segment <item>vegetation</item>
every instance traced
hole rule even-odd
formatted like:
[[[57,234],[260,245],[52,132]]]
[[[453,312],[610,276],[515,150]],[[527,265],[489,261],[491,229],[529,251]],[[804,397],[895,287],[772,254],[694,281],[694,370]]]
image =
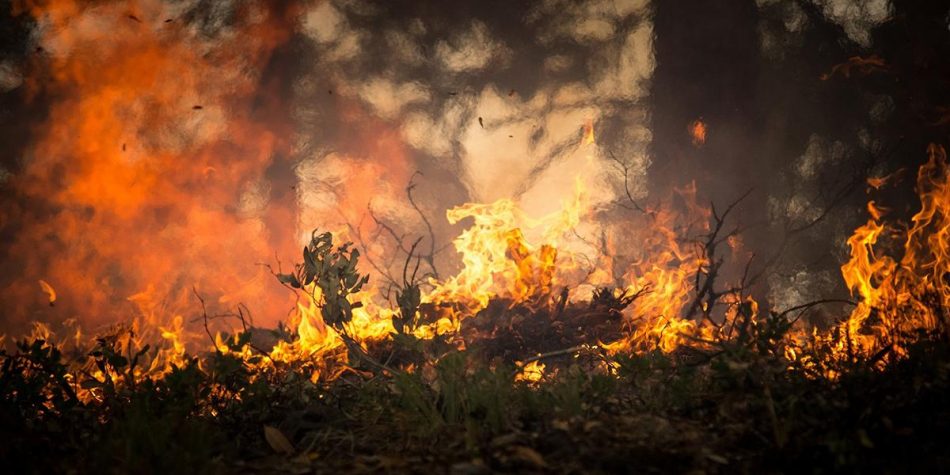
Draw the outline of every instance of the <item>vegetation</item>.
[[[947,471],[950,461],[945,447],[950,438],[950,344],[945,331],[930,331],[910,340],[905,356],[881,367],[879,355],[833,358],[820,341],[795,347],[800,357],[787,359],[789,321],[776,313],[753,324],[741,315],[733,337],[662,352],[610,355],[590,345],[571,354],[551,354],[547,362],[557,369],[538,379],[514,377],[524,369],[503,360],[485,358],[477,344],[462,352],[410,335],[418,319],[418,289],[407,276],[393,315],[395,336],[383,346],[365,348],[349,340],[350,371],[332,380],[313,382],[307,376],[313,361],[278,362],[251,346],[253,328],[228,337],[210,353],[186,358],[158,377],[146,377],[143,368],[157,351],[138,344],[130,330],[97,339],[94,348],[82,351],[41,339],[20,341],[12,351],[0,351],[0,462],[13,473],[86,472],[116,473],[347,472],[411,472],[435,469],[454,473],[521,472],[732,472]],[[294,275],[278,277],[295,288],[316,282],[325,320],[343,333],[353,305],[347,298],[365,281],[355,267],[359,255],[345,246],[334,248],[328,235],[318,235],[305,252],[305,262]],[[599,290],[595,304],[611,309],[624,307],[632,297]],[[298,336],[277,331],[275,337],[291,341]],[[390,352],[385,363],[373,355],[380,351]]]

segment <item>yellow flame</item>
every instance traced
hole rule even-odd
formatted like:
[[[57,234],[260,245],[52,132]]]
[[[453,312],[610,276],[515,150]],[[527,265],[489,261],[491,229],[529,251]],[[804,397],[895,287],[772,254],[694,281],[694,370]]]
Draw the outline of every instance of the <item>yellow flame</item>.
[[[582,135],[581,145],[587,145],[596,144],[593,119],[588,119],[584,126],[583,137]]]
[[[529,383],[537,383],[544,377],[545,365],[539,361],[535,360],[523,365],[520,371],[516,374],[515,379],[517,381],[523,381]]]
[[[950,174],[947,167],[945,149],[932,144],[928,149],[929,159],[918,171],[917,186],[922,208],[911,218],[913,224],[904,237],[903,256],[898,261],[887,255],[875,255],[874,246],[885,232],[899,233],[898,229],[892,229],[877,221],[879,217],[872,212],[872,219],[856,230],[848,242],[851,249],[851,259],[840,268],[845,282],[859,302],[848,319],[838,327],[839,334],[844,334],[834,346],[839,357],[866,356],[889,350],[897,358],[905,353],[904,346],[911,341],[918,330],[932,330],[938,327],[942,316],[936,313],[950,302],[950,288],[945,277],[950,271]]]

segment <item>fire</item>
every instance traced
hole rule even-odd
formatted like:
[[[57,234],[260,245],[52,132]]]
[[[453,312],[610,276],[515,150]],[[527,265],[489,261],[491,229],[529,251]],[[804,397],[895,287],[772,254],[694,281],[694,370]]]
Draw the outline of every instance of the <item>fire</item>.
[[[581,141],[581,145],[591,145],[596,143],[595,136],[594,128],[593,119],[589,119],[584,126],[583,136]]]
[[[872,357],[879,364],[901,357],[918,330],[938,330],[944,323],[938,309],[950,303],[950,292],[943,276],[950,274],[950,176],[943,148],[932,146],[928,162],[920,170],[917,181],[922,205],[903,235],[903,255],[898,259],[876,251],[882,237],[898,231],[875,214],[848,239],[852,258],[840,268],[845,283],[859,301],[853,312],[830,332],[796,325],[782,354],[791,361],[801,357],[796,345],[808,339],[826,343],[838,358]],[[511,306],[526,305],[541,308],[551,304],[559,286],[578,288],[588,282],[571,274],[578,262],[569,235],[584,214],[583,186],[577,185],[574,199],[567,200],[561,211],[537,218],[526,216],[510,199],[487,205],[470,203],[448,211],[448,220],[472,219],[472,224],[454,242],[464,264],[458,273],[441,281],[432,280],[421,300],[451,308],[438,321],[416,330],[420,339],[457,331],[463,318],[472,318],[493,299],[508,298]],[[614,298],[637,295],[623,313],[624,337],[598,345],[608,352],[658,350],[670,353],[685,344],[714,341],[728,327],[755,328],[759,323],[758,302],[738,292],[724,294],[713,304],[725,308],[718,316],[715,309],[705,301],[696,307],[691,306],[698,290],[690,284],[696,275],[715,265],[700,247],[683,242],[675,230],[682,228],[684,219],[708,233],[709,211],[695,205],[695,186],[679,190],[689,212],[684,215],[671,209],[651,214],[637,236],[639,246],[625,264],[614,259],[597,260],[598,270],[621,271],[623,285],[613,291]],[[277,341],[264,360],[248,345],[234,350],[220,333],[213,336],[213,351],[236,355],[263,370],[306,361],[312,382],[335,379],[348,369],[348,349],[338,332],[324,323],[320,311],[320,289],[311,286],[302,290],[310,297],[299,302],[291,326],[295,338]],[[115,329],[108,338],[122,354],[133,354],[150,342],[160,344],[133,373],[138,377],[160,377],[187,363],[187,343],[198,338],[187,330],[183,315],[166,318],[152,288],[130,297],[142,318]],[[344,329],[365,350],[370,342],[387,340],[395,331],[392,325],[393,310],[379,303],[379,289],[369,285],[350,298],[361,303]],[[515,380],[535,383],[543,379],[546,366],[537,359],[521,366]],[[47,325],[39,323],[34,326],[34,337],[52,341],[55,337]],[[92,378],[119,382],[129,375],[93,371]],[[734,252],[742,248],[738,238],[724,240]],[[80,347],[84,343],[78,326],[71,344]],[[95,389],[81,393],[86,398],[97,398]]]
[[[945,148],[933,144],[928,148],[929,160],[918,170],[917,185],[922,207],[913,217],[911,228],[904,233],[880,221],[880,214],[872,213],[872,218],[863,226],[857,229],[848,242],[851,249],[851,259],[840,268],[846,284],[859,301],[851,316],[838,328],[844,335],[836,345],[836,351],[843,357],[880,354],[879,361],[904,355],[904,345],[913,341],[918,331],[935,331],[948,323],[939,311],[950,303],[950,288],[945,277],[950,268],[950,173],[947,166]],[[875,251],[878,240],[888,232],[903,234],[904,243],[902,249],[903,255],[898,259]]]
[[[557,245],[579,221],[583,206],[584,185],[577,181],[574,196],[561,210],[539,218],[526,216],[511,200],[503,199],[489,205],[468,204],[449,210],[446,215],[451,224],[466,218],[473,218],[473,225],[458,236],[452,243],[461,256],[462,268],[460,272],[440,283],[425,297],[423,301],[439,303],[446,302],[465,303],[469,312],[474,313],[486,306],[492,297],[509,297],[517,304],[549,292],[557,281],[554,264],[557,256]],[[525,237],[525,230],[541,236],[542,245],[532,246]]]
[[[515,378],[516,381],[523,381],[529,383],[537,383],[544,377],[545,365],[539,361],[535,360],[523,365]]]
[[[268,95],[255,90],[274,50],[287,39],[292,12],[247,8],[235,13],[236,29],[223,32],[210,45],[207,33],[163,21],[178,11],[158,0],[133,1],[136,21],[129,22],[128,5],[103,4],[93,8],[79,2],[64,0],[20,5],[48,28],[42,42],[50,53],[41,59],[51,81],[29,85],[63,99],[53,103],[25,169],[10,185],[23,202],[37,202],[56,212],[0,211],[0,222],[23,213],[31,225],[11,243],[11,255],[22,256],[24,277],[4,290],[3,297],[36,296],[36,281],[50,304],[83,315],[104,315],[110,325],[95,334],[122,355],[142,352],[142,364],[129,372],[133,377],[161,377],[187,364],[194,348],[236,356],[263,371],[306,362],[311,381],[332,380],[348,369],[348,342],[366,347],[393,336],[393,309],[387,303],[385,286],[374,281],[348,298],[361,304],[343,327],[328,325],[321,316],[321,291],[311,283],[298,291],[299,301],[274,284],[272,275],[262,265],[282,243],[273,234],[297,236],[297,220],[269,207],[270,194],[265,179],[277,156],[293,148],[281,123],[254,115]],[[597,344],[609,352],[669,351],[726,337],[726,328],[758,325],[761,311],[730,274],[727,288],[738,288],[706,300],[698,280],[726,262],[737,264],[749,246],[737,235],[724,236],[730,259],[710,255],[701,238],[711,232],[712,209],[698,205],[696,184],[677,190],[675,198],[611,228],[590,223],[600,210],[590,202],[591,185],[578,178],[555,212],[530,217],[514,199],[464,204],[445,211],[448,224],[470,223],[452,242],[461,264],[457,273],[444,278],[429,277],[419,299],[437,314],[435,320],[414,330],[419,339],[454,333],[494,300],[541,312],[598,295],[629,302],[615,310],[620,337]],[[916,179],[922,205],[908,229],[884,221],[888,210],[872,200],[866,204],[870,219],[847,240],[851,256],[840,272],[857,305],[848,317],[824,333],[798,323],[792,339],[824,341],[838,358],[871,357],[881,365],[902,356],[918,331],[935,331],[948,324],[939,309],[950,305],[950,176],[943,147],[933,146]],[[288,333],[265,349],[232,346],[235,332],[257,329],[243,309],[213,329],[202,294],[215,310],[230,309],[238,302],[255,302],[272,315],[293,307]],[[372,164],[329,166],[330,160],[306,166],[352,183],[351,193],[329,200],[347,220],[376,194],[376,177],[385,167]],[[398,178],[408,177],[398,135],[375,122],[358,133],[371,157],[395,150]],[[59,340],[47,324],[36,323],[32,336],[88,354],[93,341],[76,326]],[[597,151],[593,118],[584,124],[580,143],[592,165]],[[542,380],[546,366],[536,359],[524,365],[516,378],[533,383]],[[707,124],[699,118],[687,126],[694,146],[706,144]],[[118,381],[131,376],[113,371],[89,370],[96,381]],[[44,278],[54,257],[59,294]],[[879,190],[891,177],[871,177],[867,186]],[[299,218],[304,223],[321,223],[329,212]],[[902,238],[897,256],[888,255],[894,234]],[[366,230],[359,224],[335,236],[346,238]],[[801,353],[791,345],[783,353],[792,361]],[[346,105],[347,116],[358,116],[355,105]],[[265,326],[282,317],[265,314]],[[132,316],[116,323],[113,314]]]
[[[689,124],[688,129],[693,145],[699,147],[705,144],[707,132],[707,126],[701,119],[697,119]]]
[[[152,288],[152,296],[165,307],[159,320],[168,323],[175,314],[193,311],[192,286],[201,287],[215,309],[229,308],[235,302],[273,302],[255,309],[263,319],[275,321],[292,301],[281,288],[272,285],[269,272],[255,263],[269,260],[281,241],[269,233],[293,237],[294,221],[271,220],[282,212],[246,204],[268,198],[252,185],[261,181],[278,152],[288,149],[281,123],[258,80],[274,49],[287,38],[292,13],[249,6],[236,8],[229,31],[207,32],[179,20],[184,13],[177,5],[155,0],[95,3],[61,0],[15,2],[17,10],[35,17],[39,26],[38,51],[33,60],[37,74],[29,75],[24,87],[52,98],[47,121],[33,131],[34,138],[22,171],[12,176],[7,185],[18,198],[0,210],[0,222],[21,228],[9,245],[10,254],[23,271],[20,279],[0,285],[0,300],[26,303],[36,292],[34,283],[55,266],[59,315],[82,315],[89,326],[111,323],[115,314],[128,315],[130,297]],[[10,306],[13,321],[30,319],[26,306]],[[247,259],[233,259],[238,249]]]
[[[53,306],[57,298],[55,289],[48,283],[42,279],[38,281],[43,292],[47,294],[50,306]]]

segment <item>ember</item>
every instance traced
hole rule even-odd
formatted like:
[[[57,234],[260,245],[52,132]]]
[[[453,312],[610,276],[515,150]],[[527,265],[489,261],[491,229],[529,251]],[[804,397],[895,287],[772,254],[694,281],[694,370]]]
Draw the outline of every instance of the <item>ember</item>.
[[[691,123],[689,127],[689,131],[692,138],[693,144],[698,147],[704,145],[706,141],[707,128],[705,123],[701,120],[696,120]]]

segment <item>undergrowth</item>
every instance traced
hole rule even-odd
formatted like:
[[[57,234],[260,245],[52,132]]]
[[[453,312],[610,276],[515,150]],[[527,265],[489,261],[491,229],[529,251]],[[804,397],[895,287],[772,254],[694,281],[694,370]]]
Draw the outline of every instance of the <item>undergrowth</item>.
[[[102,385],[93,401],[80,402],[73,390],[62,352],[42,340],[20,342],[14,352],[0,351],[0,461],[17,473],[79,472],[130,473],[217,473],[239,471],[306,471],[310,469],[406,471],[432,465],[470,471],[690,471],[889,471],[946,470],[950,461],[945,450],[950,424],[950,345],[936,337],[923,339],[909,348],[909,356],[883,369],[850,361],[837,379],[815,378],[755,345],[728,347],[706,361],[694,361],[682,354],[622,355],[605,360],[607,371],[591,371],[581,365],[568,365],[537,383],[514,381],[515,366],[489,366],[464,352],[452,352],[419,371],[338,380],[318,385],[287,372],[260,377],[241,358],[213,352],[200,365],[196,358],[162,378]],[[104,370],[128,374],[132,360],[109,353],[105,341],[89,356]],[[279,443],[265,435],[265,427],[278,433]]]
[[[831,351],[829,340],[800,341],[788,336],[793,324],[780,313],[753,319],[753,308],[741,305],[727,337],[684,344],[671,353],[657,350],[610,354],[591,344],[541,355],[550,366],[540,378],[522,378],[527,363],[486,357],[475,349],[459,350],[441,339],[419,339],[411,333],[419,323],[420,293],[407,261],[393,319],[394,334],[382,348],[391,355],[382,359],[345,332],[357,303],[348,300],[367,280],[355,268],[360,254],[345,247],[333,248],[329,235],[315,235],[295,273],[278,277],[294,289],[316,284],[324,321],[340,333],[350,360],[341,374],[328,380],[310,379],[319,356],[279,362],[253,344],[253,328],[214,340],[214,351],[182,358],[164,372],[145,371],[159,349],[138,345],[131,330],[97,338],[91,348],[68,347],[37,337],[0,351],[0,465],[11,473],[129,473],[418,472],[432,469],[460,473],[517,472],[905,472],[950,470],[946,445],[950,440],[950,343],[943,328],[905,338],[900,359],[849,352],[844,357]],[[600,306],[622,309],[630,296],[604,290],[597,293]],[[287,343],[298,337],[280,327],[271,336]]]

